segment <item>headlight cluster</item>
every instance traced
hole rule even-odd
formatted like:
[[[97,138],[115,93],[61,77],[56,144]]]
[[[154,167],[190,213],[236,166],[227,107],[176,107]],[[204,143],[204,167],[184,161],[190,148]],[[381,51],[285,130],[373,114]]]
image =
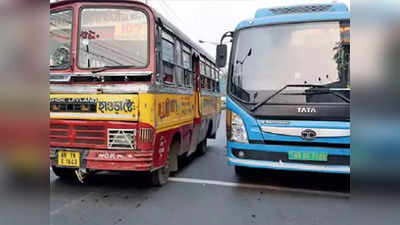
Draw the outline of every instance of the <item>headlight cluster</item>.
[[[244,123],[242,119],[235,113],[231,112],[230,129],[230,133],[229,137],[230,141],[245,143],[248,143],[248,140],[246,128]]]

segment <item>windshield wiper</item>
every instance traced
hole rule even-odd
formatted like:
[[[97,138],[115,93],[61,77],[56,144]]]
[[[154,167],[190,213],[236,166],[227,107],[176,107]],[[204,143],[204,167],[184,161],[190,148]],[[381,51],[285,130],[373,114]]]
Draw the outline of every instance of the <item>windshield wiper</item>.
[[[126,66],[120,65],[118,66],[105,66],[100,68],[96,70],[93,70],[92,73],[94,74],[106,71],[112,69],[123,69],[136,68],[136,66],[131,66],[133,65]]]
[[[256,103],[248,101],[247,101],[240,98],[234,95],[231,95],[233,98],[242,103],[247,105],[251,104],[249,105],[253,105]]]
[[[252,55],[252,49],[251,47],[248,51],[248,53],[244,56],[242,60],[238,61],[240,60],[236,60],[236,64],[240,64],[243,65],[245,61],[246,61],[248,57]]]
[[[267,97],[261,101],[251,109],[251,111],[255,111],[257,109],[262,105],[263,105],[276,96],[286,89],[288,88],[297,87],[304,87],[317,88],[321,88],[325,87],[320,85],[304,84],[297,84],[293,85],[287,85],[282,88],[281,89],[277,91],[273,94]]]
[[[319,88],[308,90],[301,94],[308,95],[325,94],[332,94],[343,100],[348,103],[350,103],[350,99],[347,97],[343,95],[337,90],[329,88],[323,87],[321,88]]]

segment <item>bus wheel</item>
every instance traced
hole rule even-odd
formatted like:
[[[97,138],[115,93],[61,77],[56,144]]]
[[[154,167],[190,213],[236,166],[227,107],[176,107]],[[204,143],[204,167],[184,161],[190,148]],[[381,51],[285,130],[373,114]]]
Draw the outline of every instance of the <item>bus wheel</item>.
[[[169,152],[167,158],[166,164],[161,168],[155,171],[151,172],[151,185],[158,187],[160,187],[166,184],[168,180],[170,173],[171,154],[170,153],[172,152]]]
[[[151,173],[151,185],[158,187],[160,187],[166,184],[168,180],[170,172],[169,163],[169,155],[166,163],[165,166]]]
[[[205,139],[198,144],[197,148],[197,152],[200,156],[205,154],[207,150],[207,138]]]
[[[52,166],[52,169],[53,173],[61,179],[72,179],[74,176],[74,171],[73,169],[63,168]]]

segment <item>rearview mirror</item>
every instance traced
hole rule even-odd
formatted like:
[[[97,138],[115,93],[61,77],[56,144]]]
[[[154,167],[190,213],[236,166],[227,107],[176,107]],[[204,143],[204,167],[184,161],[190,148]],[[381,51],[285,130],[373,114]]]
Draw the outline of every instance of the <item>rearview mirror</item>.
[[[225,67],[227,59],[227,45],[223,44],[219,44],[216,49],[216,66],[219,68]]]

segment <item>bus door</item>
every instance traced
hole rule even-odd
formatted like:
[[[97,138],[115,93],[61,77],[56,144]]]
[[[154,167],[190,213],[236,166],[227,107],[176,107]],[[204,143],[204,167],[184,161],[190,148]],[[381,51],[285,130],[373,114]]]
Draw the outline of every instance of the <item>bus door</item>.
[[[195,124],[200,124],[201,120],[201,110],[200,95],[201,91],[200,76],[200,60],[199,56],[193,55],[192,64],[194,73],[194,77],[195,97],[195,109],[196,107],[195,114]]]
[[[201,142],[200,138],[201,126],[201,114],[200,107],[201,109],[200,96],[200,92],[201,88],[200,83],[200,59],[198,55],[197,54],[193,54],[192,59],[192,71],[194,72],[193,77],[194,97],[195,101],[194,106],[195,107],[194,112],[194,124],[190,148],[188,155],[189,155],[196,151],[197,145]]]

